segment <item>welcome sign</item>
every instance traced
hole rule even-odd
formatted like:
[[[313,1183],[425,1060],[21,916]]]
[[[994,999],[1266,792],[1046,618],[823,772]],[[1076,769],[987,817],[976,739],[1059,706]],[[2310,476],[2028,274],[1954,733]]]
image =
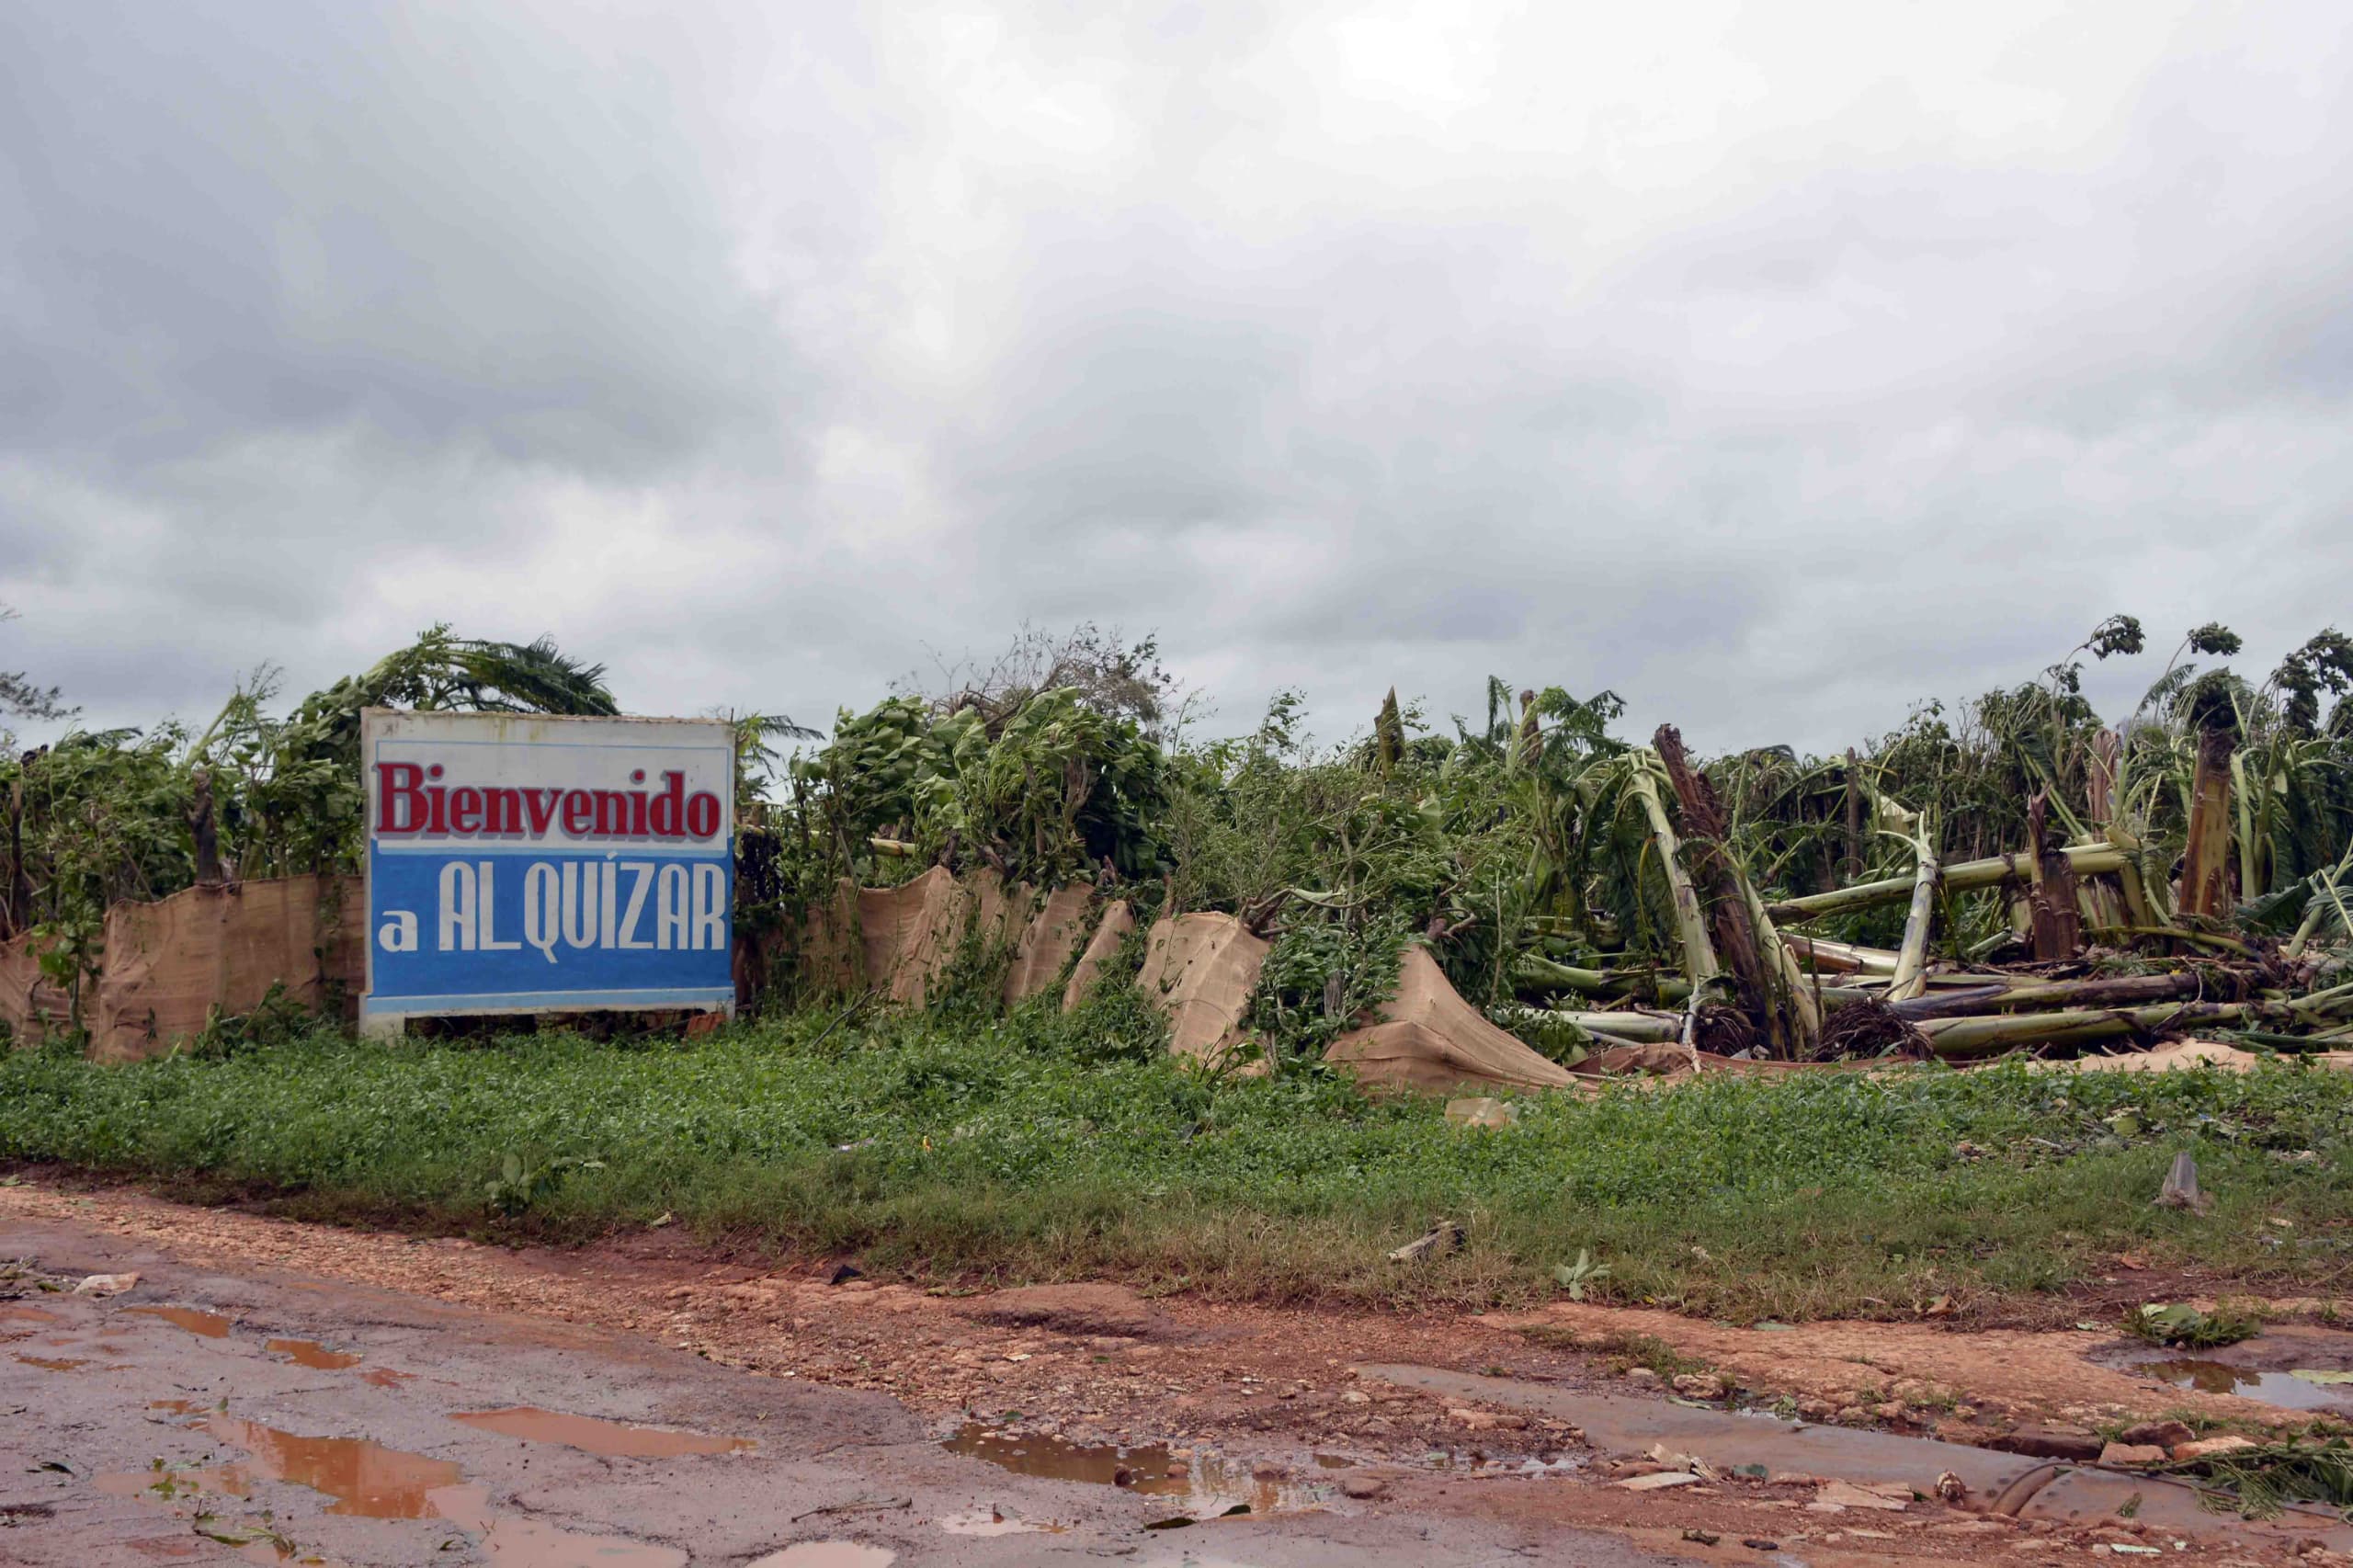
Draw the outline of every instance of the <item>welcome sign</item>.
[[[733,734],[725,722],[370,710],[362,713],[362,762],[367,800],[368,980],[361,1006],[363,1033],[396,1035],[408,1017],[651,1008],[733,1009]]]

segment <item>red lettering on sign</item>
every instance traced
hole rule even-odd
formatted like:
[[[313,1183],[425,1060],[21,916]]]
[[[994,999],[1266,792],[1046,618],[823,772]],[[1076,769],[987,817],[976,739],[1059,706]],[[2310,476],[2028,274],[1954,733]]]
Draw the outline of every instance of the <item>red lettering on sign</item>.
[[[377,830],[381,834],[397,835],[414,834],[423,828],[426,813],[422,768],[414,763],[381,763],[376,766],[379,778]]]
[[[599,790],[594,792],[596,805],[595,832],[601,836],[620,837],[629,835],[629,803],[627,794],[618,791]]]
[[[723,835],[727,810],[723,798],[707,790],[688,795],[684,771],[664,771],[659,791],[427,783],[442,769],[408,762],[376,763],[376,832],[383,835],[544,837],[559,824],[565,836],[645,840],[711,839]]]
[[[514,788],[489,788],[483,791],[485,800],[484,819],[482,830],[485,835],[520,835],[524,827],[524,814],[521,792]]]
[[[684,835],[684,773],[666,770],[663,776],[664,783],[662,790],[652,801],[650,815],[650,831],[655,837],[671,838]]]

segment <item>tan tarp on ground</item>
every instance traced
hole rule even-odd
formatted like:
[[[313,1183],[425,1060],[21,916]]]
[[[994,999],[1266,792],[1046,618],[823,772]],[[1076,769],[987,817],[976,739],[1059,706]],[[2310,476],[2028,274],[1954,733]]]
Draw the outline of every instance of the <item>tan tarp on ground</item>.
[[[1086,932],[1086,919],[1094,892],[1088,884],[1077,883],[1056,889],[1040,900],[1025,884],[1018,903],[1028,913],[1004,986],[1004,999],[1009,1006],[1049,989],[1060,975]]]
[[[202,1030],[216,1008],[225,1017],[251,1013],[277,984],[289,1001],[314,1009],[356,999],[364,983],[365,915],[361,880],[326,877],[271,880],[193,887],[154,903],[118,903],[108,913],[95,1005],[87,1009],[94,1059],[130,1060],[157,1054]]]
[[[1381,1011],[1381,1022],[1341,1036],[1325,1051],[1325,1061],[1350,1066],[1365,1085],[1438,1094],[1470,1084],[1523,1089],[1584,1087],[1586,1083],[1490,1022],[1457,993],[1427,949],[1413,945],[1403,951],[1397,994]]]
[[[776,929],[762,935],[764,973],[774,975],[779,955],[790,952],[797,957],[797,983],[821,994],[846,994],[861,990],[866,983],[862,972],[863,954],[858,929],[858,901],[860,890],[851,879],[838,879],[833,900],[824,908],[812,908],[796,929]]]
[[[861,888],[845,878],[829,907],[812,910],[795,932],[773,934],[775,950],[797,949],[799,982],[822,992],[848,993],[870,987],[895,1002],[921,1007],[936,980],[978,921],[977,937],[985,945],[1011,940],[1016,950],[1003,989],[1008,1005],[1051,986],[1084,934],[1091,887],[1077,883],[1041,896],[1026,883],[1007,893],[998,874],[985,868],[961,880],[937,865],[899,888]]]
[[[1063,1012],[1073,1011],[1084,1001],[1106,964],[1111,960],[1135,925],[1132,909],[1125,900],[1112,902],[1105,910],[1065,986],[1062,1004]]]
[[[31,948],[31,936],[25,933],[0,946],[0,1018],[6,1022],[13,1041],[18,1045],[39,1044],[50,1025],[62,1025],[69,1018],[70,1006],[66,993],[43,976]]]
[[[943,867],[936,866],[898,889],[859,889],[856,900],[866,983],[884,992],[892,1001],[919,1007],[925,1004],[930,983],[952,960],[959,946],[975,926],[983,942],[1003,940],[1008,908],[1001,880],[992,869],[974,872],[964,884]]]
[[[1138,984],[1171,1018],[1171,1051],[1214,1064],[1243,1040],[1242,1021],[1270,944],[1252,934],[1233,915],[1199,913],[1159,919],[1153,925]]]

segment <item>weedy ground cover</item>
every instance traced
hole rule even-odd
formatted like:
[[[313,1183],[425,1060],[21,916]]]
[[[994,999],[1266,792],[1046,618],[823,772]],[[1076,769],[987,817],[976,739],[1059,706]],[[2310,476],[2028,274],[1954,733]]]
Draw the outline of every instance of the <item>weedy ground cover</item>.
[[[887,1015],[861,1027],[813,1011],[685,1040],[596,1041],[572,1033],[375,1046],[323,1028],[280,1043],[116,1067],[32,1049],[0,1055],[0,1160],[148,1180],[178,1196],[267,1198],[292,1214],[547,1241],[579,1240],[673,1218],[726,1250],[796,1257],[855,1255],[870,1273],[965,1282],[1106,1276],[1233,1298],[1400,1305],[1530,1301],[1559,1292],[1552,1271],[1584,1253],[1606,1268],[1586,1285],[1590,1300],[1657,1302],[1741,1321],[1844,1314],[1912,1316],[1942,1296],[1964,1317],[2064,1313],[2064,1293],[2131,1250],[2154,1266],[2203,1268],[2235,1290],[2334,1290],[2353,1281],[2353,1180],[2342,1157],[2353,1110],[2348,1077],[2284,1063],[2250,1074],[2037,1074],[2015,1066],[1804,1074],[1527,1098],[1511,1127],[1460,1130],[1432,1102],[1370,1099],[1323,1069],[1292,1066],[1269,1078],[1210,1078],[1167,1059],[1146,1012],[1117,993],[1068,1017],[1029,1008],[997,1019]],[[1467,1224],[1470,1244],[1452,1258],[1403,1268],[1383,1256],[1443,1215]],[[2214,1208],[2195,1215],[2149,1202],[2176,1151],[2193,1153]]]

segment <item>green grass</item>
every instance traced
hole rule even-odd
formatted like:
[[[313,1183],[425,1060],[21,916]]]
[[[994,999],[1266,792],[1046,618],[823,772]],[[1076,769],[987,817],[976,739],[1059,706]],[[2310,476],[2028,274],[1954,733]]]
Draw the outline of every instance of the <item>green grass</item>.
[[[376,1046],[322,1031],[265,1049],[112,1068],[33,1050],[0,1056],[0,1161],[147,1179],[171,1196],[267,1196],[300,1215],[560,1241],[645,1225],[666,1214],[724,1249],[792,1255],[855,1254],[870,1272],[961,1283],[1107,1275],[1233,1298],[1403,1304],[1517,1302],[1553,1297],[1550,1270],[1585,1249],[1610,1270],[1589,1288],[1598,1301],[1650,1301],[1739,1321],[1846,1314],[1909,1316],[1943,1295],[1969,1320],[2065,1314],[2063,1293],[2128,1247],[2157,1266],[2208,1268],[2237,1289],[2335,1290],[2353,1281],[2353,1079],[2282,1065],[2252,1074],[2032,1075],[2018,1068],[1812,1074],[1521,1101],[1518,1124],[1490,1132],[1451,1129],[1433,1102],[1369,1100],[1322,1071],[1290,1071],[1270,1081],[1211,1081],[1172,1064],[1122,1017],[886,1018],[818,1037],[831,1016],[813,1013],[684,1041],[601,1043],[565,1034]],[[1443,1215],[1468,1224],[1470,1245],[1441,1263],[1402,1268],[1382,1256]],[[2168,1160],[2191,1150],[2214,1210],[2200,1217],[2153,1206]]]

